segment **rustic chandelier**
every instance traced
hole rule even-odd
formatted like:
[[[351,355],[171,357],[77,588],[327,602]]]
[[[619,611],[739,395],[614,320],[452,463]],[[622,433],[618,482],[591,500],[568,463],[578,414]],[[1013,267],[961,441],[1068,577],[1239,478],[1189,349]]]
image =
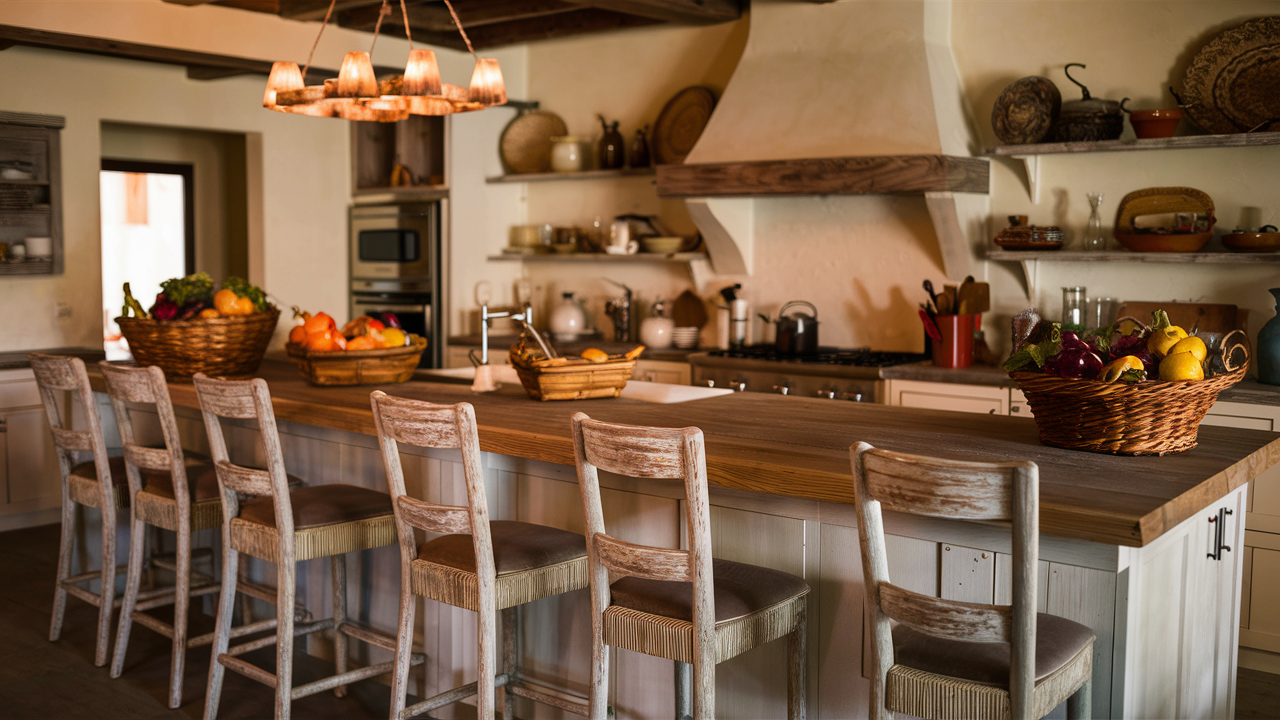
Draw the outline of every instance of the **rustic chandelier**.
[[[476,62],[469,89],[442,82],[435,52],[429,49],[414,49],[404,0],[399,0],[410,50],[405,73],[379,82],[374,75],[371,57],[383,20],[392,12],[388,0],[384,0],[375,27],[370,52],[354,51],[345,54],[337,79],[326,79],[322,85],[306,86],[304,80],[321,37],[333,12],[337,0],[332,0],[303,70],[295,62],[275,62],[271,69],[263,99],[263,107],[280,112],[363,121],[396,122],[412,114],[438,116],[471,111],[506,103],[507,95],[497,59],[477,57],[450,0],[444,1],[461,36]]]

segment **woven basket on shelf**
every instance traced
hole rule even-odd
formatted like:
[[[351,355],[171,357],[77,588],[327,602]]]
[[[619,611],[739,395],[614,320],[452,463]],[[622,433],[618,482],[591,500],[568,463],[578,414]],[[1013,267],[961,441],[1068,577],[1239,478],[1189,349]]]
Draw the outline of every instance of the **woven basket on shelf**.
[[[170,321],[136,318],[115,318],[138,365],[156,365],[162,369],[169,380],[185,380],[200,372],[213,376],[231,377],[252,375],[256,372],[276,328],[280,311],[272,305],[267,311],[241,316]]]
[[[1015,372],[1010,374],[1024,394],[1039,429],[1041,443],[1055,447],[1121,455],[1162,455],[1186,451],[1196,446],[1199,425],[1221,391],[1240,381],[1247,370],[1247,361],[1234,371],[1199,381],[1151,381],[1136,383],[1065,379],[1039,372]]]

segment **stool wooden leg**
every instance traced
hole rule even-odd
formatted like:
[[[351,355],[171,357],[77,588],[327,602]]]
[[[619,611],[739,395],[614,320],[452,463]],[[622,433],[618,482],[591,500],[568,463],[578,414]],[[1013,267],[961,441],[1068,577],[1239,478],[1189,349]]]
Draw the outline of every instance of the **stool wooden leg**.
[[[679,720],[685,720],[692,717],[693,713],[692,695],[693,665],[677,661],[673,661],[675,674],[675,717]]]
[[[796,625],[788,636],[788,716],[790,720],[804,720],[806,716],[807,664],[806,642],[807,638],[807,611],[802,608]]]
[[[348,661],[348,646],[347,637],[341,627],[347,620],[346,596],[347,584],[345,554],[331,555],[331,570],[333,589],[334,648],[336,674],[342,674],[347,671]],[[347,695],[347,685],[341,685],[334,688],[334,695],[340,698]]]
[[[1067,716],[1069,720],[1087,720],[1092,717],[1091,705],[1092,689],[1092,682],[1090,678],[1072,695],[1067,699]]]
[[[714,720],[715,710],[715,671],[714,644],[705,658],[698,658],[695,650],[695,663],[693,663],[694,715],[695,720]]]
[[[145,541],[145,523],[135,518],[131,524],[129,558],[125,592],[122,603],[112,664],[109,677],[117,678],[121,675],[132,625],[132,614],[134,610],[141,579]]]
[[[114,498],[108,496],[103,498],[102,507],[102,547],[101,558],[102,562],[100,600],[97,639],[95,655],[95,666],[100,667],[107,665],[111,623],[114,610],[116,563],[116,544],[117,530],[114,503]]]
[[[183,690],[189,614],[191,566],[191,532],[188,519],[179,518],[177,535],[175,565],[176,569],[174,617],[173,628],[169,707],[174,710],[181,706]]]
[[[402,566],[396,656],[392,682],[391,709],[390,716],[391,720],[399,720],[405,708],[410,660],[414,635],[414,622],[416,615],[417,598],[412,591],[411,578],[408,566]],[[425,683],[422,687],[423,696],[426,691]]]
[[[519,607],[514,607],[502,609],[503,659],[503,673],[508,676],[508,682],[514,682],[518,673],[518,650],[517,646],[518,636],[517,631],[519,620]],[[503,687],[503,720],[514,720],[514,697],[509,690],[510,685]]]
[[[592,652],[588,706],[589,710],[588,716],[593,719],[606,717],[608,704],[609,662],[610,647],[603,642],[603,620],[600,612],[592,612],[592,637],[593,643]]]
[[[486,720],[494,717],[494,681],[496,673],[496,624],[497,620],[496,597],[491,581],[486,589],[482,583],[480,601],[478,605],[478,659],[477,698],[477,717]]]
[[[235,599],[238,574],[238,552],[230,548],[228,533],[224,524],[223,538],[224,552],[222,582],[211,654],[211,659],[204,714],[204,720],[215,720],[219,703],[225,669],[218,661],[218,657],[226,652],[229,646],[231,623]]]
[[[76,504],[67,498],[65,482],[62,503],[62,522],[60,538],[59,556],[55,588],[55,592],[50,631],[50,642],[56,642],[60,637],[65,610],[67,593],[62,583],[69,577],[74,541],[74,531],[77,515]]]
[[[296,564],[293,560],[293,549],[290,545],[277,564],[277,626],[276,643],[277,655],[276,674],[277,680],[275,708],[275,720],[288,720],[291,711],[292,665],[294,645],[294,628],[296,585]]]

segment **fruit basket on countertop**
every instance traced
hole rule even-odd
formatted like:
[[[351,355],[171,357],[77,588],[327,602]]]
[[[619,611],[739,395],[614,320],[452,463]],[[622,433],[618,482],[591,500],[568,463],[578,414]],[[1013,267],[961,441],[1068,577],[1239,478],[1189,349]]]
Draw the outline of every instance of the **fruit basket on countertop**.
[[[528,395],[535,400],[546,401],[618,397],[630,379],[638,357],[645,348],[641,345],[624,355],[610,355],[594,348],[587,349],[578,357],[550,357],[541,347],[529,346],[527,334],[510,349],[510,363],[515,369]],[[547,347],[542,342],[538,346]]]
[[[1121,455],[1162,455],[1186,451],[1197,446],[1198,427],[1221,391],[1242,380],[1247,369],[1249,352],[1243,331],[1231,331],[1211,352],[1199,339],[1162,320],[1158,311],[1152,328],[1127,317],[1112,327],[1088,333],[1089,341],[1046,320],[1018,325],[1024,314],[1015,319],[1016,350],[1004,366],[1023,393],[1037,425],[1041,442],[1055,447]],[[1137,328],[1127,335],[1113,331],[1127,321]],[[1102,354],[1111,360],[1104,365]]]
[[[294,327],[285,350],[300,372],[310,383],[322,386],[382,385],[400,383],[411,379],[427,346],[427,340],[415,334],[407,334],[398,328],[387,328],[382,322],[368,316],[358,317],[338,331],[332,318],[321,312],[313,316],[295,308],[295,317],[303,319],[303,324]]]
[[[135,360],[140,365],[156,365],[163,370],[168,381],[187,381],[196,373],[225,377],[244,377],[256,372],[276,328],[280,311],[268,302],[262,290],[238,278],[227,278],[222,289],[214,294],[212,279],[203,272],[165,281],[155,303],[149,310],[144,310],[125,283],[126,304],[121,317],[115,318]]]

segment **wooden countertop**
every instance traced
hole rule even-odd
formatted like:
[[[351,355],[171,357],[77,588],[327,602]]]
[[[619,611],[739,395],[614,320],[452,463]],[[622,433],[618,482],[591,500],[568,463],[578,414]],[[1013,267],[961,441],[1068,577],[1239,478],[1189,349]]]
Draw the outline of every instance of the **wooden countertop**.
[[[709,482],[717,486],[832,502],[854,502],[848,446],[859,440],[893,450],[967,460],[1029,459],[1040,465],[1041,531],[1053,535],[1130,546],[1143,546],[1280,460],[1280,435],[1268,432],[1206,426],[1200,429],[1198,448],[1167,457],[1124,457],[1064,450],[1040,445],[1035,424],[1022,418],[926,410],[752,393],[738,393],[671,405],[619,399],[540,403],[530,400],[519,386],[505,386],[495,393],[475,394],[465,385],[413,381],[381,388],[390,394],[442,403],[470,402],[474,405],[483,451],[568,465],[574,464],[569,417],[578,410],[607,421],[660,426],[698,426],[705,432]],[[291,365],[268,359],[259,370],[270,386],[278,419],[374,435],[369,396],[374,387],[322,388],[307,385]],[[175,405],[198,407],[193,386],[172,383],[171,392]],[[100,377],[89,368],[95,390],[104,390]]]

